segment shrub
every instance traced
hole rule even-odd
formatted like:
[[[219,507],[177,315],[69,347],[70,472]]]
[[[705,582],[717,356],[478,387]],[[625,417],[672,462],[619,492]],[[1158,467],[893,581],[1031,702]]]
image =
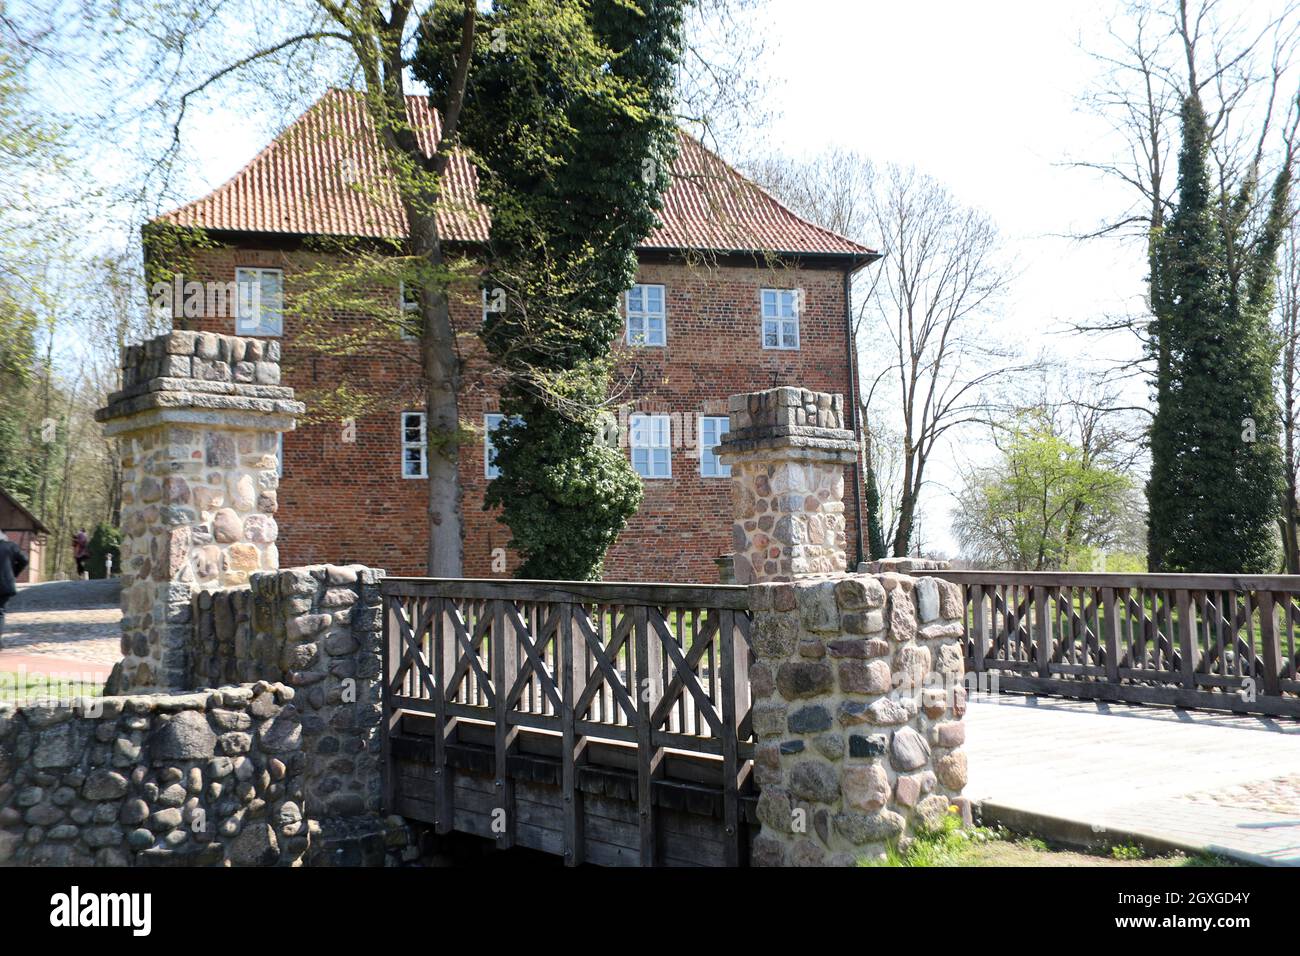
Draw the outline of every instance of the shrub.
[[[1116,845],[1111,848],[1111,855],[1113,859],[1121,861],[1127,861],[1143,859],[1145,855],[1144,851],[1139,847],[1129,842],[1128,844]]]
[[[112,566],[114,573],[119,573],[121,564],[120,549],[122,537],[119,529],[105,522],[100,522],[95,527],[90,537],[88,549],[87,570],[91,579],[101,579],[106,577],[106,558],[112,555]]]

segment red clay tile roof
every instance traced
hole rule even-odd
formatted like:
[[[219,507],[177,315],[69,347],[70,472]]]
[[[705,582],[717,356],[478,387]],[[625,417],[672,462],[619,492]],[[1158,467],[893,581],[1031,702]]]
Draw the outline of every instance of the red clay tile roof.
[[[159,217],[159,221],[176,225],[237,232],[396,238],[406,235],[405,216],[389,178],[384,175],[385,161],[358,93],[332,89],[231,179],[206,196]],[[874,257],[874,251],[802,219],[684,132],[659,227],[645,240],[642,249],[745,252]],[[488,234],[488,212],[476,199],[476,172],[462,154],[453,156],[438,227],[446,240],[484,242]],[[407,108],[423,149],[431,154],[440,129],[440,118],[423,96],[410,96]]]

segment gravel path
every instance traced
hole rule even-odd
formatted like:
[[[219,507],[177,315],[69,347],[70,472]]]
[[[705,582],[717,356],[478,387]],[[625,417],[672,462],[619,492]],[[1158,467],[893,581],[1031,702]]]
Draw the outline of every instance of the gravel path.
[[[31,585],[20,584],[18,594],[9,601],[6,609],[11,612],[32,612],[46,610],[63,610],[97,608],[119,608],[121,586],[119,578],[103,580],[49,582]]]
[[[52,582],[20,587],[19,594],[8,602],[0,661],[0,670],[5,670],[5,655],[46,655],[98,664],[113,665],[120,657],[120,635],[119,580]]]
[[[1224,807],[1283,814],[1290,816],[1300,815],[1300,775],[1290,775],[1274,779],[1248,782],[1217,791],[1191,793],[1182,798],[1195,803],[1220,805]]]

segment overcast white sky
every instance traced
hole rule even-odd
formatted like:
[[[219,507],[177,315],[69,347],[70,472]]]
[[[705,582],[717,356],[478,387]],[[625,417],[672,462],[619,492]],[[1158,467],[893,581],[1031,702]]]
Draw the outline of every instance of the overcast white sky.
[[[878,162],[913,164],[946,184],[958,198],[989,213],[1002,229],[1018,277],[988,333],[1032,353],[1042,348],[1070,358],[1127,357],[1137,346],[1124,336],[1102,342],[1055,334],[1065,320],[1087,320],[1130,310],[1140,301],[1144,271],[1142,247],[1109,241],[1076,242],[1065,236],[1090,229],[1131,199],[1120,185],[1063,165],[1071,158],[1109,158],[1120,146],[1102,123],[1079,108],[1079,95],[1095,78],[1098,66],[1082,50],[1099,46],[1109,5],[1083,0],[995,0],[978,4],[956,0],[771,0],[757,16],[771,41],[764,69],[769,77],[773,123],[760,137],[776,151],[799,156],[837,145],[854,148]],[[241,120],[236,104],[192,123],[187,148],[201,158],[193,186],[195,196],[225,180],[266,143],[266,129]],[[922,528],[926,546],[951,552],[945,490],[955,478],[950,448],[934,473]]]
[[[779,45],[771,60],[777,116],[770,143],[786,152],[809,153],[833,144],[853,148],[877,161],[914,165],[944,183],[962,202],[983,208],[1001,228],[1017,276],[987,333],[1032,355],[1040,350],[1076,362],[1131,356],[1137,344],[1126,334],[1100,339],[1061,334],[1063,324],[1129,311],[1141,305],[1145,253],[1140,244],[1066,238],[1095,228],[1103,218],[1125,208],[1132,198],[1119,184],[1065,165],[1070,159],[1107,159],[1121,146],[1102,122],[1080,108],[1079,95],[1097,77],[1097,64],[1083,51],[1099,47],[1107,4],[1077,0],[999,0],[980,4],[937,0],[901,3],[853,0],[772,0],[768,13]],[[923,545],[950,553],[957,549],[948,532],[948,489],[955,484],[954,454],[968,454],[973,435],[958,436],[959,447],[944,449],[924,501]]]
[[[1098,66],[1080,49],[1080,36],[1095,42],[1103,24],[1101,4],[1076,0],[998,0],[984,4],[940,0],[900,3],[853,0],[772,0],[770,14],[780,46],[771,66],[782,82],[772,88],[781,114],[773,124],[772,144],[811,152],[832,143],[852,147],[880,162],[912,163],[945,183],[961,200],[988,211],[1006,234],[1021,274],[1006,313],[1026,332],[1037,333],[1053,319],[1086,317],[1128,307],[1142,284],[1142,249],[1109,243],[1079,243],[1055,237],[1088,230],[1130,201],[1123,187],[1062,164],[1072,158],[1109,158],[1119,146],[1101,122],[1077,108],[1079,95],[1095,78]]]

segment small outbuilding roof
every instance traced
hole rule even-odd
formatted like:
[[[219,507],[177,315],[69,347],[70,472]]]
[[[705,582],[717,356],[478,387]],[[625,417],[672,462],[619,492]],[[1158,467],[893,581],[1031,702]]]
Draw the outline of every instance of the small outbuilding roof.
[[[49,529],[26,508],[4,489],[0,487],[0,531],[9,532],[34,532],[40,534],[49,534]]]

